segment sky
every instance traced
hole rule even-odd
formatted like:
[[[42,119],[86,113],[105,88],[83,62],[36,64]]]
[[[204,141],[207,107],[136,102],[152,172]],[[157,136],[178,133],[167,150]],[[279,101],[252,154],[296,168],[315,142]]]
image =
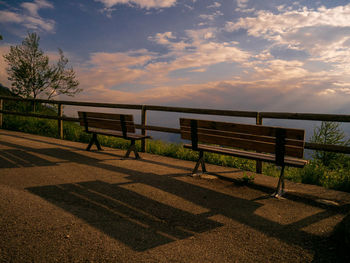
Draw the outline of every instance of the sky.
[[[62,49],[76,73],[83,91],[72,99],[82,101],[164,105],[241,110],[302,112],[350,114],[350,1],[331,0],[327,1],[251,0],[89,0],[0,0],[0,34],[4,37],[0,44],[0,83],[9,86],[3,54],[8,53],[10,46],[19,45],[30,31],[40,34],[40,46],[53,62],[58,58],[57,48]]]

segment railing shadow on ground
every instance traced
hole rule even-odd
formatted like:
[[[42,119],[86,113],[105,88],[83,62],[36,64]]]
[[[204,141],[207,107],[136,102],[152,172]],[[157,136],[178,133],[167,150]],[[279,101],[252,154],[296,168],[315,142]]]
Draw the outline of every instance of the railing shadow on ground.
[[[85,149],[84,147],[68,146],[66,146],[62,144],[51,142],[36,138],[30,138],[26,136],[23,136],[11,134],[12,135],[6,134],[6,136],[10,136],[16,138],[24,139],[42,143],[58,146],[61,148],[66,148],[70,150],[73,149],[80,151]],[[117,151],[115,152],[110,152],[112,151],[110,150],[114,148],[110,148],[108,152],[104,151],[99,151],[92,149],[91,152],[97,152],[103,155],[105,155],[109,156],[114,159],[115,161],[116,157],[120,159],[124,159],[124,154],[122,153],[116,153],[123,150],[119,149],[115,149]],[[176,165],[162,162],[158,162],[153,160],[147,160],[141,159],[138,161],[146,161],[146,162],[164,166],[171,168],[180,169],[188,169],[190,172],[190,169],[183,166]],[[52,140],[52,137],[48,137],[51,138]],[[106,159],[103,160],[106,161]]]
[[[126,189],[116,184],[111,184],[100,181],[88,181],[71,184],[66,184],[27,188],[28,191],[45,199],[76,216],[96,228],[115,239],[120,241],[133,249],[137,251],[143,251],[149,249],[181,239],[189,238],[195,234],[205,232],[221,226],[222,224],[203,216],[190,213],[156,201],[134,192]]]
[[[317,213],[292,224],[284,225],[253,213],[263,205],[256,201],[236,197],[176,179],[176,174],[167,174],[163,176],[156,174],[144,172],[105,163],[98,159],[90,157],[68,149],[56,148],[39,149],[2,141],[0,143],[15,150],[35,153],[61,159],[65,162],[69,162],[87,165],[125,175],[125,179],[129,180],[131,184],[135,183],[147,185],[179,197],[209,210],[209,213],[195,215],[161,203],[126,189],[117,184],[111,184],[100,181],[81,182],[70,184],[52,185],[26,188],[29,192],[33,193],[73,214],[84,221],[138,251],[145,250],[199,233],[212,230],[223,225],[207,217],[214,215],[222,215],[277,239],[315,252],[317,257],[323,257],[327,250],[327,243],[324,237],[305,232],[301,229],[306,226],[337,214],[338,210],[330,209]],[[43,161],[33,158],[31,165],[41,165]],[[58,163],[52,162],[44,165],[54,165]]]
[[[56,163],[52,162],[29,153],[28,152],[21,149],[1,149],[0,152],[0,168],[17,168],[24,167],[45,166],[49,166],[56,165]]]

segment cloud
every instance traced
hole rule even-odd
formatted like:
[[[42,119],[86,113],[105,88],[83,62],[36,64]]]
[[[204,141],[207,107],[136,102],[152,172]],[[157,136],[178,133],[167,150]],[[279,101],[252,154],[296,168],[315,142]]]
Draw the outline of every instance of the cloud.
[[[350,93],[349,78],[350,66],[350,45],[348,21],[334,21],[323,14],[332,17],[335,13],[339,16],[346,13],[347,6],[336,9],[306,9],[290,10],[281,8],[281,13],[275,14],[264,11],[256,12],[254,17],[248,17],[226,24],[225,30],[230,31],[245,29],[249,35],[268,40],[266,45],[258,53],[247,50],[236,41],[220,41],[222,30],[214,27],[192,30],[185,30],[184,34],[168,31],[155,34],[148,39],[165,48],[167,52],[159,53],[152,53],[146,50],[122,53],[92,53],[89,62],[79,68],[79,76],[83,78],[86,96],[122,103],[167,104],[183,106],[232,108],[236,109],[282,111],[288,108],[289,111],[306,111],[321,112],[325,108],[330,112],[337,112],[348,104]],[[285,48],[307,54],[299,57],[292,56],[287,59],[274,57],[273,47],[280,48],[282,54]],[[214,65],[229,65],[235,69],[216,78],[215,74],[222,74]],[[319,67],[320,61],[327,65],[327,71]],[[314,61],[314,69],[309,65]]]
[[[125,53],[118,52],[114,53],[100,52],[92,53],[89,60],[85,63],[76,65],[75,68],[82,87],[86,87],[93,90],[97,88],[110,89],[124,83],[132,83],[145,74],[145,71],[142,69],[145,64],[153,58],[153,54],[144,50],[138,50]]]
[[[216,41],[215,36],[217,30],[214,28],[204,28],[206,29],[194,30],[185,30],[186,36],[178,39],[172,32],[168,32],[161,34],[157,34],[149,39],[160,45],[167,47],[169,51],[160,57],[164,61],[150,63],[146,66],[150,82],[161,84],[164,82],[169,82],[169,78],[168,75],[172,72],[181,70],[191,72],[204,72],[211,66],[221,63],[243,63],[247,61],[251,55],[237,47],[237,42],[222,42]],[[182,79],[184,82],[186,79]]]
[[[272,40],[277,40],[283,35],[295,32],[300,28],[304,28],[317,26],[350,27],[350,21],[348,17],[350,14],[350,4],[345,6],[339,6],[331,9],[327,9],[323,6],[316,10],[305,7],[299,10],[287,11],[283,13],[277,14],[267,11],[258,11],[256,17],[252,17],[240,18],[237,23],[229,22],[226,25],[226,30],[231,31],[237,30],[241,28],[247,29],[249,35],[257,37],[263,37]]]
[[[176,4],[176,0],[96,0],[94,1],[100,2],[108,9],[119,4],[123,4],[134,5],[138,6],[141,8],[149,9],[152,8],[168,8],[173,6]]]
[[[186,94],[185,89],[194,91],[196,84],[193,85],[183,84],[189,81],[182,77],[172,77],[171,73],[180,70],[184,70],[190,72],[205,72],[209,66],[221,63],[247,62],[250,55],[237,47],[235,42],[220,43],[215,41],[215,30],[211,28],[207,28],[202,30],[190,30],[186,31],[186,36],[179,38],[174,33],[170,32],[159,33],[149,39],[158,44],[168,48],[168,52],[164,54],[153,53],[146,50],[131,51],[124,53],[119,52],[113,53],[100,52],[91,54],[89,61],[83,64],[75,66],[76,71],[82,86],[88,90],[88,94],[94,93],[118,94],[118,101],[121,101],[134,93],[133,99],[140,101],[145,100],[168,100],[167,96],[173,96],[172,94]],[[126,84],[135,88],[127,92],[123,88]],[[137,87],[147,91],[141,92],[136,92]],[[111,97],[103,95],[104,98],[116,98],[115,96]],[[149,89],[150,85],[154,88]]]
[[[327,75],[320,73],[315,73],[306,72],[295,74],[290,77],[286,74],[278,79],[267,78],[264,74],[257,75],[253,78],[238,77],[236,80],[218,81],[213,81],[200,84],[167,85],[165,84],[158,87],[150,87],[140,90],[122,90],[109,89],[102,85],[97,85],[83,92],[87,98],[95,98],[99,101],[108,101],[118,103],[128,103],[170,105],[197,107],[243,110],[285,111],[286,107],[290,112],[324,112],[324,108],[329,112],[336,112],[340,110],[345,110],[348,104],[348,98],[350,91],[350,87],[340,87],[336,85],[339,79],[338,75]],[[270,74],[279,74],[281,71],[281,66],[272,66]]]
[[[152,40],[169,48],[166,61],[158,60],[165,56],[143,50],[125,53],[96,53],[92,54],[89,61],[79,72],[78,77],[83,78],[82,85],[86,88],[84,93],[87,98],[94,98],[99,101],[108,101],[120,103],[167,104],[182,106],[227,108],[245,110],[283,111],[286,107],[291,111],[321,112],[325,108],[330,112],[336,112],[348,105],[348,97],[350,93],[350,87],[345,76],[338,72],[317,71],[313,72],[306,69],[304,62],[296,60],[287,61],[279,59],[275,59],[268,53],[256,55],[241,51],[232,44],[215,42],[204,37],[208,30],[187,30],[185,39],[178,39],[172,32],[158,33]],[[201,83],[188,84],[188,80],[171,79],[169,73],[181,69],[190,69],[194,71],[206,70],[209,65],[213,65],[222,62],[239,61],[241,67],[245,70],[238,74],[229,76],[219,81],[205,81]],[[133,88],[123,88],[123,83]],[[179,43],[186,43],[181,49]],[[332,102],[336,100],[336,105]]]
[[[294,10],[287,10],[280,8],[283,12],[276,14],[265,10],[256,12],[256,16],[241,18],[235,22],[227,22],[225,26],[225,31],[232,32],[241,29],[247,30],[248,35],[269,40],[272,44],[271,48],[276,45],[284,46],[289,49],[299,50],[307,52],[310,56],[310,60],[330,63],[339,70],[350,73],[350,53],[349,49],[350,37],[350,4],[346,5],[329,8],[322,7],[315,9],[304,7]]]
[[[38,13],[39,9],[50,8],[54,8],[52,4],[45,0],[35,0],[32,2],[24,2],[20,5],[21,9],[11,10],[0,10],[0,24],[6,24],[10,23],[14,24],[18,24],[28,29],[38,31],[54,32],[55,23],[53,20],[49,19],[42,18]]]
[[[247,7],[248,5],[248,1],[250,0],[237,0],[237,9],[236,7],[235,11],[245,13],[247,13],[255,11],[255,9],[253,8],[248,9]]]
[[[20,16],[22,15],[9,11],[1,11],[0,9],[0,22],[3,23],[20,23],[24,21],[23,17]]]
[[[25,2],[21,4],[21,6],[23,9],[28,11],[31,16],[38,17],[38,10],[41,8],[54,8],[52,4],[44,0],[34,0],[34,2]]]
[[[242,8],[242,9],[247,7],[247,2],[250,0],[237,0],[237,4],[238,8]]]
[[[210,14],[203,14],[199,15],[199,18],[205,20],[209,21],[213,21],[219,16],[223,16],[223,13],[220,11],[215,11],[214,13]]]
[[[221,3],[217,2],[212,3],[214,4],[208,6],[207,8],[217,8],[221,7]]]

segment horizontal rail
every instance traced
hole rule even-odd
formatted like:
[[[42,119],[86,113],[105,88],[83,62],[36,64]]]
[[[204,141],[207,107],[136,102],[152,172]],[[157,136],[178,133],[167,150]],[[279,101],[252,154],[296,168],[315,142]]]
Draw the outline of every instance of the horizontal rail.
[[[170,112],[187,113],[207,115],[232,116],[239,117],[244,117],[255,118],[259,114],[261,118],[282,119],[308,120],[317,121],[350,122],[350,115],[338,114],[326,114],[304,113],[273,112],[266,112],[244,111],[222,110],[213,109],[197,108],[174,107],[150,105],[130,104],[97,103],[93,102],[82,102],[74,101],[34,99],[30,99],[15,97],[4,96],[0,96],[0,99],[18,101],[25,101],[52,104],[58,104],[74,106],[99,107],[106,108],[111,108],[130,109],[141,110],[143,107],[145,110]]]
[[[286,119],[305,120],[322,121],[343,122],[350,122],[350,115],[336,114],[324,114],[304,113],[289,113],[269,112],[260,112],[261,117],[265,118],[282,119]]]
[[[240,111],[226,110],[208,109],[194,108],[174,107],[162,106],[146,105],[144,106],[146,110],[155,111],[175,112],[180,113],[190,113],[194,114],[213,115],[228,116],[245,117],[249,117],[256,118],[258,112],[250,111]]]
[[[166,106],[130,104],[97,103],[91,102],[65,101],[52,100],[34,99],[28,99],[16,97],[0,96],[0,100],[25,101],[52,104],[76,106],[111,108],[128,109],[148,111],[158,111],[183,113],[209,115],[229,116],[255,118],[264,119],[262,118],[283,119],[305,120],[320,121],[350,122],[350,115],[338,114],[325,114],[303,113],[273,112],[236,111],[230,110],[205,109],[197,108],[174,107]],[[350,154],[350,147],[337,145],[321,144],[306,142],[305,147],[306,149],[323,151],[336,152]],[[0,114],[6,114],[30,117],[44,118],[49,119],[75,122],[79,122],[79,119],[70,117],[46,115],[31,113],[14,112],[0,109]],[[136,128],[145,131],[156,131],[176,134],[180,134],[180,129],[167,127],[147,125],[135,124]]]
[[[142,105],[134,104],[123,104],[103,103],[86,102],[70,101],[63,101],[53,100],[33,99],[28,99],[15,97],[1,96],[0,95],[0,99],[16,101],[25,101],[42,103],[51,104],[59,104],[73,106],[79,106],[96,107],[111,108],[130,109],[134,109],[138,110],[142,109]]]
[[[305,148],[308,149],[313,150],[324,151],[340,153],[350,154],[350,147],[346,146],[337,145],[325,144],[320,144],[308,142],[305,142]]]
[[[212,109],[196,108],[170,107],[166,106],[145,105],[133,104],[124,104],[102,103],[87,102],[67,101],[50,100],[36,99],[28,99],[15,97],[1,96],[0,95],[0,99],[16,101],[25,101],[42,103],[53,104],[59,104],[73,106],[101,107],[106,108],[112,108],[129,109],[142,110],[143,107],[145,109],[143,110],[160,111],[170,112],[187,113],[210,115],[230,116],[243,117],[250,117],[255,118],[258,112],[248,111],[243,111],[221,110]]]

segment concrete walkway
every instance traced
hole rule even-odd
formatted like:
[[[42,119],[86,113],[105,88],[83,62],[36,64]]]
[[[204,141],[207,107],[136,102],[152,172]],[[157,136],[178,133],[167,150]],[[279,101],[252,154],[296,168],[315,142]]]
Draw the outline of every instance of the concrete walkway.
[[[335,227],[349,210],[350,194],[328,190],[320,187],[286,182],[288,193],[283,201],[270,197],[278,180],[262,175],[255,175],[254,183],[250,185],[241,184],[242,172],[235,169],[209,165],[207,170],[215,171],[219,179],[198,178],[188,176],[195,163],[142,153],[143,160],[121,160],[124,151],[106,148],[101,152],[87,152],[84,144],[4,130],[0,130],[0,262],[233,262],[335,262],[340,260],[336,254],[336,246],[329,237]]]

